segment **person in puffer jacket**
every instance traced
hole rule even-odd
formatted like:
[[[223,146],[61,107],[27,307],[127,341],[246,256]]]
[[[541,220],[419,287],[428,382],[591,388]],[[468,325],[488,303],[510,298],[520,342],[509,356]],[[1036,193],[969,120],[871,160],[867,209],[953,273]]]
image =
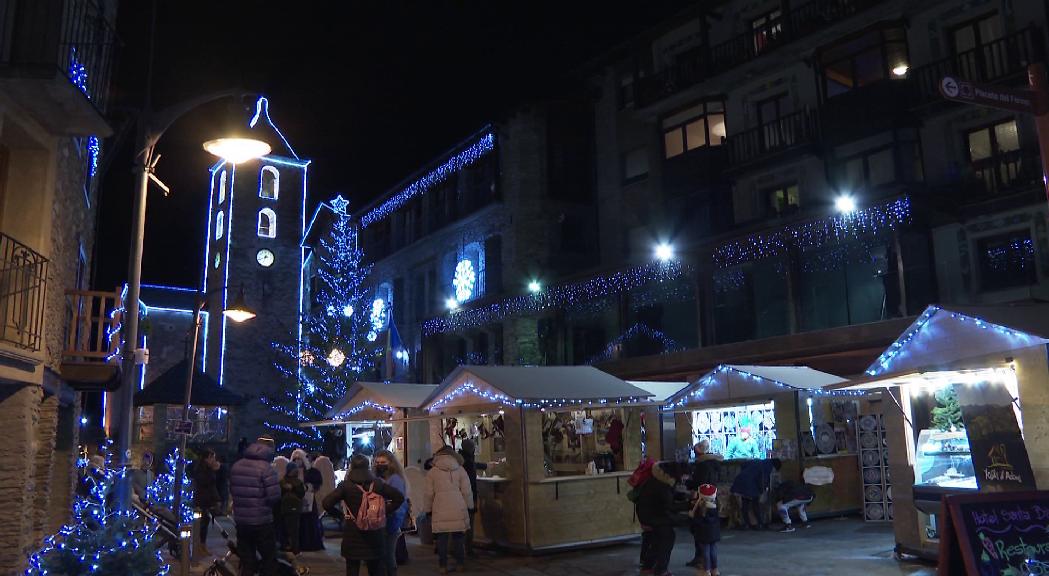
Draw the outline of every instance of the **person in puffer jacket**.
[[[442,575],[448,572],[448,546],[451,539],[453,548],[452,553],[460,568],[465,564],[464,534],[470,528],[469,509],[473,502],[473,496],[468,475],[463,466],[463,460],[451,446],[444,446],[434,455],[433,466],[427,473],[425,493],[422,505],[423,513],[430,515],[432,529],[437,542],[439,565],[439,571]]]
[[[682,466],[674,462],[659,462],[652,467],[652,476],[641,485],[636,503],[637,517],[640,524],[651,528],[652,547],[650,553],[643,559],[642,574],[653,574],[657,576],[669,575],[668,567],[675,540],[674,526],[680,522],[677,512],[686,511],[689,507],[687,502],[677,503],[674,497],[674,487],[679,482],[683,472]]]
[[[237,534],[237,553],[241,560],[241,574],[269,576],[276,574],[276,555],[277,549],[274,525],[273,509],[280,500],[281,492],[277,476],[271,465],[274,454],[273,439],[263,435],[245,450],[244,457],[233,464],[230,473],[230,488]],[[261,557],[261,564],[257,561],[256,554]]]

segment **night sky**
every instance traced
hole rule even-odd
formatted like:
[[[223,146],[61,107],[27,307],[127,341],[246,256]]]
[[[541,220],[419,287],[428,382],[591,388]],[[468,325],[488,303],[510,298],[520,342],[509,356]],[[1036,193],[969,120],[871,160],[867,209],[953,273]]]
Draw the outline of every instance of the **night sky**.
[[[210,91],[243,86],[269,97],[271,116],[302,158],[310,158],[311,205],[340,193],[351,199],[351,210],[377,196],[444,150],[517,104],[565,90],[565,78],[589,60],[683,8],[687,2],[632,3],[621,7],[610,3],[505,1],[383,2],[163,1],[158,2],[152,98],[156,109]],[[169,198],[153,187],[149,197],[142,282],[192,286],[199,282],[209,165],[215,160],[200,148],[202,141],[218,136],[227,118],[249,119],[248,102],[226,100],[195,110],[171,127],[160,143],[157,175],[174,189]],[[131,168],[133,129],[122,142],[106,141],[94,288],[108,289],[126,280],[132,194]],[[144,101],[151,1],[121,1],[117,27],[123,44],[115,71],[110,113],[118,129]]]

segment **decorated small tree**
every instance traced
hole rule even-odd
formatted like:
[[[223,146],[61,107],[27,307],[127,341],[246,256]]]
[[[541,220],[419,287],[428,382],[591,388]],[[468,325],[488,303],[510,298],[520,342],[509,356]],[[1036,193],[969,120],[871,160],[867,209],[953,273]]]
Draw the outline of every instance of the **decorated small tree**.
[[[85,459],[78,460],[82,481],[80,493],[75,498],[72,521],[44,541],[44,546],[30,557],[26,576],[60,575],[64,576],[95,575],[132,576],[154,576],[166,574],[169,568],[160,552],[156,536],[158,526],[156,521],[142,516],[134,509],[122,512],[118,510],[114,490],[124,473],[113,469],[108,454],[105,468],[95,468]]]
[[[173,511],[175,490],[175,473],[179,452],[176,447],[165,459],[166,472],[157,475],[155,479],[146,489],[146,502],[152,508],[159,508]],[[181,524],[190,524],[193,519],[193,493],[190,478],[183,472],[181,511]]]
[[[296,424],[321,420],[344,395],[348,387],[374,364],[377,336],[370,319],[372,307],[363,287],[372,266],[361,263],[364,255],[358,244],[357,227],[346,211],[347,201],[340,196],[330,202],[335,218],[330,231],[321,241],[313,257],[318,264],[318,306],[304,314],[301,320],[302,333],[300,342],[274,342],[278,355],[276,365],[287,383],[279,397],[262,399],[277,415],[276,421],[265,423],[277,436],[279,449],[298,447],[318,451],[323,450],[324,439],[317,427],[300,428]]]
[[[936,392],[935,396],[938,406],[932,409],[932,424],[937,428],[943,431],[950,431],[964,428],[963,423],[960,405],[955,390],[953,386],[945,386]]]

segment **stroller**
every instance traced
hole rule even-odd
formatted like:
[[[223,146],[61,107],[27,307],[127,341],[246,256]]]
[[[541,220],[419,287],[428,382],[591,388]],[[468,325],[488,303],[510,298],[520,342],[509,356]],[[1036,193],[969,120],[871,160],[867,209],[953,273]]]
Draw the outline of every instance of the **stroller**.
[[[212,517],[212,522],[219,530],[226,543],[227,549],[225,554],[215,559],[205,572],[203,576],[238,576],[239,572],[234,563],[234,558],[239,558],[236,547],[236,542],[219,522],[216,517]],[[310,571],[308,567],[297,565],[293,555],[281,552],[277,556],[277,576],[307,576]]]

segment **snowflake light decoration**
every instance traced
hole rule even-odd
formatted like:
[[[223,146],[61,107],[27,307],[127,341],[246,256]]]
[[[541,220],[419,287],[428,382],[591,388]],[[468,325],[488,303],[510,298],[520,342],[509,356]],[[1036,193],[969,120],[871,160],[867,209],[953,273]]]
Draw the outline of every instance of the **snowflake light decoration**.
[[[385,327],[386,317],[386,307],[384,299],[380,298],[373,299],[370,321],[373,331],[377,332],[381,331]]]
[[[453,286],[455,289],[455,298],[460,303],[467,301],[473,294],[476,281],[476,274],[472,262],[469,260],[463,259],[456,266],[453,281]]]

